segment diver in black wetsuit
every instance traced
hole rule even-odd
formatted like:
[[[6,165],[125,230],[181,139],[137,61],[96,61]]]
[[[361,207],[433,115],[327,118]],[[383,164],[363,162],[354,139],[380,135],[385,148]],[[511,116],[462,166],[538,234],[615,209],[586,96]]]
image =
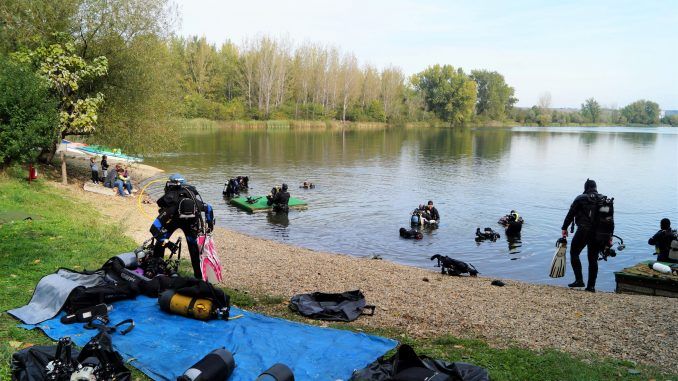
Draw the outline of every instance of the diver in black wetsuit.
[[[665,218],[660,221],[660,229],[653,237],[648,240],[648,245],[655,245],[657,250],[657,261],[664,262],[675,262],[675,260],[669,258],[669,253],[671,249],[670,245],[673,240],[676,239],[676,232],[671,229],[670,220],[667,218]]]
[[[428,219],[431,220],[436,221],[437,224],[440,220],[440,216],[438,211],[433,205],[433,201],[429,200],[426,207],[426,211],[428,212],[430,218]]]
[[[576,197],[572,204],[566,216],[562,226],[562,236],[566,238],[568,234],[567,230],[569,225],[573,222],[578,226],[570,245],[571,263],[575,277],[575,281],[567,285],[570,287],[584,287],[582,269],[582,265],[579,256],[584,247],[587,246],[588,270],[588,281],[586,285],[586,291],[595,292],[595,285],[597,277],[598,267],[598,254],[601,248],[598,244],[595,238],[594,223],[593,218],[598,199],[600,196],[597,190],[597,186],[594,180],[586,179],[584,193]]]
[[[198,235],[212,232],[214,225],[214,214],[211,206],[203,201],[195,187],[187,184],[181,175],[176,174],[171,176],[165,186],[165,193],[157,202],[159,208],[159,214],[151,226],[150,231],[156,240],[153,256],[163,258],[166,242],[176,229],[181,229],[185,235],[190,255],[195,278],[202,279],[202,273],[200,267],[200,252],[197,241]],[[205,215],[204,220],[201,213]]]
[[[267,204],[273,206],[273,210],[277,212],[287,213],[289,210],[288,202],[289,204],[290,195],[288,191],[287,193],[288,188],[287,184],[282,184],[281,188],[275,187],[271,189],[271,194],[266,196],[268,201],[267,200]]]

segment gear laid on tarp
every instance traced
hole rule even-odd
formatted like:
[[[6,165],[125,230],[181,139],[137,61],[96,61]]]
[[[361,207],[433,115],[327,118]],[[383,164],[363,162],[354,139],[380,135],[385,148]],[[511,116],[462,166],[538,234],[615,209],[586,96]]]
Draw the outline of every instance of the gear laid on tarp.
[[[63,307],[74,289],[79,288],[97,287],[106,283],[105,278],[105,274],[102,270],[90,273],[81,273],[66,269],[58,269],[56,273],[47,275],[40,280],[37,285],[29,303],[25,306],[7,311],[10,314],[25,323],[30,324],[35,324],[53,318]]]
[[[316,292],[309,294],[301,294],[295,295],[290,299],[289,307],[292,311],[297,312],[303,316],[314,319],[333,321],[342,321],[349,322],[355,320],[361,315],[373,315],[375,310],[375,306],[366,304],[365,298],[360,290],[354,290],[341,293],[328,293]],[[370,313],[364,313],[365,309],[370,310]]]
[[[459,362],[452,363],[440,360],[432,359],[426,356],[418,356],[409,345],[401,344],[394,355],[388,358],[382,356],[365,368],[355,371],[349,381],[385,381],[389,380],[400,381],[489,381],[490,377],[486,369],[470,364]]]
[[[298,380],[348,380],[354,369],[361,369],[397,345],[397,341],[371,335],[298,323],[248,312],[232,307],[232,314],[243,314],[243,318],[227,321],[219,320],[201,321],[161,311],[155,298],[139,296],[135,299],[115,302],[110,313],[111,322],[131,318],[137,325],[129,335],[114,335],[113,347],[133,366],[155,380],[175,380],[200,359],[216,348],[224,348],[233,353],[237,366],[228,381],[253,381],[264,370],[276,363],[286,364]],[[51,338],[70,336],[77,345],[84,345],[95,332],[84,330],[77,324],[63,325],[58,317],[36,325],[22,326],[29,329],[38,328]]]
[[[127,381],[131,380],[131,373],[125,366],[121,356],[113,348],[111,337],[106,331],[101,331],[85,344],[81,351],[73,347],[73,343],[69,337],[60,338],[56,346],[35,346],[16,352],[12,355],[11,367],[12,379],[17,381],[68,380],[104,380]]]
[[[156,297],[163,291],[170,289],[192,296],[205,296],[215,301],[215,306],[221,309],[227,309],[229,305],[228,295],[224,294],[222,290],[213,287],[203,280],[176,276],[170,277],[163,275],[158,275],[150,279],[136,272],[138,264],[135,253],[123,253],[106,261],[100,270],[80,272],[66,269],[59,269],[56,273],[45,276],[38,283],[31,299],[27,305],[7,311],[8,313],[27,324],[36,324],[54,317],[63,309],[72,314],[80,310],[95,306],[102,303],[110,304],[115,301],[135,298],[139,294]]]

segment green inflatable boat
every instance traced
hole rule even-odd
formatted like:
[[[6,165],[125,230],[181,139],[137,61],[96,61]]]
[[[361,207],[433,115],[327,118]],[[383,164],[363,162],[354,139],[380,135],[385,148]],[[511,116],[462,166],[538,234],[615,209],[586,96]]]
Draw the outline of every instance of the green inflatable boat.
[[[267,202],[266,196],[257,196],[253,197],[240,197],[234,198],[230,200],[230,204],[249,212],[253,212],[271,210],[272,206],[268,205]],[[297,198],[290,197],[288,204],[290,209],[299,209],[304,208],[308,205],[306,202]],[[247,200],[255,201],[251,203]]]

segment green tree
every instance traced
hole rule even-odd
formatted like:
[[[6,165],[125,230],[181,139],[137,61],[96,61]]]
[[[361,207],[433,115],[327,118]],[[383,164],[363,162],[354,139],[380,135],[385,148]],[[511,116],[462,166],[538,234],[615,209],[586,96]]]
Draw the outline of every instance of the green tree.
[[[601,112],[601,108],[598,102],[593,98],[588,98],[581,106],[581,113],[584,118],[588,121],[592,123],[596,123],[600,120]]]
[[[0,111],[0,143],[0,166],[4,166],[13,161],[24,161],[34,159],[42,150],[51,147],[54,135],[58,130],[57,100],[50,93],[48,83],[36,75],[31,67],[14,62],[0,55]]]
[[[32,51],[23,51],[12,54],[16,60],[25,64],[34,66],[38,74],[46,80],[59,100],[59,134],[52,137],[53,143],[52,148],[48,151],[51,159],[60,140],[68,135],[88,135],[93,133],[96,128],[98,117],[98,110],[103,102],[103,94],[99,93],[89,96],[80,88],[86,83],[107,73],[108,63],[105,57],[97,57],[89,63],[75,53],[75,46],[70,41],[63,44],[53,44],[47,47],[40,47]]]
[[[514,96],[515,92],[514,88],[507,85],[503,76],[499,73],[495,71],[479,70],[473,70],[470,77],[476,82],[478,90],[476,109],[476,114],[494,120],[504,120],[513,106],[518,101]]]
[[[639,100],[628,105],[621,110],[622,115],[629,124],[642,124],[647,125],[658,124],[660,111],[658,103],[646,100]]]
[[[476,100],[477,89],[476,83],[465,74],[461,69],[456,70],[450,65],[434,65],[419,73],[414,75],[411,82],[415,89],[422,94],[426,105],[427,109],[431,111],[440,119],[454,125],[461,125],[470,120],[473,116]]]

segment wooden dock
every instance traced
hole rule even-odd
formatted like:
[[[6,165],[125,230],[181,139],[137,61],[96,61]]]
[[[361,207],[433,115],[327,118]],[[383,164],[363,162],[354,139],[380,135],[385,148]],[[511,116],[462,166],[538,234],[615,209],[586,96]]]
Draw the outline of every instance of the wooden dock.
[[[662,274],[652,269],[647,265],[655,262],[653,261],[645,261],[624,269],[615,273],[616,287],[616,292],[621,293],[638,294],[678,298],[678,275],[666,274]],[[676,268],[677,264],[663,263]]]

